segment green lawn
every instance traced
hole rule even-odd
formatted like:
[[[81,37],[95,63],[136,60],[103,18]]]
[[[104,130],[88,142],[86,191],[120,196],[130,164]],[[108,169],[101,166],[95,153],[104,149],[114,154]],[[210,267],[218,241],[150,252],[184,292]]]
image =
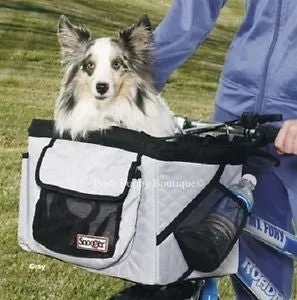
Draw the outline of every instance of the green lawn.
[[[27,129],[32,118],[52,118],[53,110],[58,91],[61,74],[59,62],[59,50],[56,38],[56,25],[60,14],[66,14],[73,22],[84,23],[91,28],[94,36],[109,35],[127,25],[134,23],[142,14],[147,13],[156,26],[170,5],[171,0],[97,0],[74,0],[8,1],[0,0],[0,147],[0,205],[1,231],[0,264],[1,268],[0,281],[0,300],[25,299],[59,299],[64,300],[77,299],[106,299],[126,284],[122,281],[92,274],[62,262],[22,251],[17,244],[17,229],[18,205],[21,153],[26,151]],[[172,109],[177,113],[199,118],[207,118],[211,115],[218,79],[227,49],[242,13],[242,0],[231,0],[224,9],[215,30],[199,52],[172,76],[165,90],[164,95]],[[231,291],[227,281],[222,281],[222,299],[231,299]],[[44,271],[30,269],[30,264],[40,264],[45,266]]]

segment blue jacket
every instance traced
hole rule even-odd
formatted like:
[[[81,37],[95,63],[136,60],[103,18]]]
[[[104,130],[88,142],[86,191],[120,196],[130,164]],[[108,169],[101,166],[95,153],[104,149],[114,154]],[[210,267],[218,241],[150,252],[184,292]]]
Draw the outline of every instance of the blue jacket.
[[[246,0],[246,11],[244,19],[231,44],[220,79],[216,97],[215,112],[215,119],[219,121],[231,120],[241,115],[245,111],[252,111],[260,113],[282,113],[285,119],[297,119],[297,0]],[[220,12],[226,0],[173,0],[173,4],[167,15],[155,31],[155,49],[156,71],[155,78],[157,88],[161,89],[171,73],[191,55],[205,39],[213,27]],[[283,180],[288,192],[293,213],[297,217],[297,157],[284,156],[280,167],[275,169],[276,174]]]

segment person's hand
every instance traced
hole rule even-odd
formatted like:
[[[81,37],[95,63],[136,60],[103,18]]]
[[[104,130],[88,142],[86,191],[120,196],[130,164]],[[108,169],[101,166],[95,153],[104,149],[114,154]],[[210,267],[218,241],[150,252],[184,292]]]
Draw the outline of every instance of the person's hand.
[[[276,138],[274,143],[278,153],[281,154],[296,154],[297,156],[297,120],[288,120],[283,123],[283,124]]]

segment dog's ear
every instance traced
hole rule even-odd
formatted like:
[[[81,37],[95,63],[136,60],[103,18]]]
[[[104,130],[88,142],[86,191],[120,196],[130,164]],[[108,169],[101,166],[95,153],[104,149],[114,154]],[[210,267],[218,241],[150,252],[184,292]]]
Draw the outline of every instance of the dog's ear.
[[[70,22],[66,16],[62,15],[59,20],[58,25],[58,39],[60,44],[62,57],[65,64],[69,63],[73,61],[76,61],[82,57],[92,41],[91,34],[89,30],[84,26],[79,27],[75,26]]]
[[[148,30],[148,31],[152,32],[152,25],[150,20],[148,16],[149,15],[143,15],[138,22],[136,26],[142,26]]]
[[[145,66],[150,65],[150,52],[151,52],[153,36],[151,23],[147,15],[144,15],[139,21],[138,23],[123,30],[119,33],[119,40],[131,61],[136,68],[141,70]]]

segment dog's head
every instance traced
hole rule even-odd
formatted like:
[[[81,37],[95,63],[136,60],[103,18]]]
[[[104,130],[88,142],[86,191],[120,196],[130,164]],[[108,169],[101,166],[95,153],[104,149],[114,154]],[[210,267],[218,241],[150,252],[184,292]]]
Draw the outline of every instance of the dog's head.
[[[152,43],[152,31],[151,24],[147,16],[142,17],[138,23],[121,31],[117,38],[105,38],[93,39],[89,30],[85,27],[74,26],[65,16],[61,16],[58,25],[58,37],[61,48],[63,63],[67,66],[66,81],[66,85],[71,83],[75,79],[78,87],[77,92],[84,96],[79,98],[87,98],[100,103],[105,103],[111,101],[123,93],[127,93],[130,85],[135,85],[134,79],[136,75],[147,82],[151,82],[150,62],[151,62],[150,52]]]

